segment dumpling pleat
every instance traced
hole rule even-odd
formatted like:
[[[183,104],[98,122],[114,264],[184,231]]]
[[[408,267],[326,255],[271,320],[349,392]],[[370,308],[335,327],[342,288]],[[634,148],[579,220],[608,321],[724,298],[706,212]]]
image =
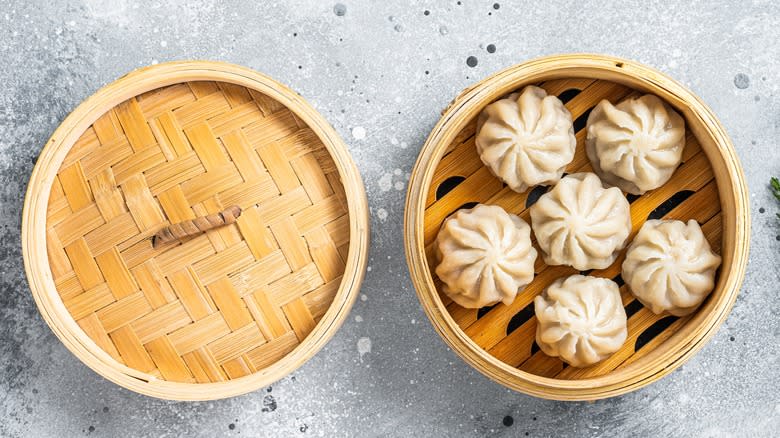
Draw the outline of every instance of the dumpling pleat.
[[[535,131],[540,118],[542,117],[541,110],[542,98],[547,94],[543,91],[537,93],[537,90],[542,90],[535,87],[526,87],[521,93],[521,94],[517,101],[520,109],[520,119],[522,120],[524,131],[531,133]]]
[[[490,248],[490,242],[485,239],[485,236],[472,229],[461,227],[452,223],[449,227],[452,239],[463,247],[468,248],[476,248],[484,250]]]
[[[503,161],[506,154],[515,147],[515,138],[500,138],[482,149],[481,156],[482,161],[486,163],[491,163]]]
[[[677,150],[671,149],[660,149],[648,152],[645,156],[648,164],[655,168],[662,168],[672,166],[676,166],[676,164],[679,160],[681,155]]]
[[[617,108],[607,101],[602,107],[605,117],[615,125],[621,128],[627,129],[632,132],[636,132],[640,131],[640,127],[638,126],[637,121],[625,112]]]
[[[584,253],[587,253],[588,257],[603,258],[609,258],[614,252],[612,249],[586,234],[581,233],[577,235],[577,240]]]
[[[639,122],[640,130],[644,132],[652,132],[654,125],[654,116],[650,109],[643,98],[629,101],[631,112]]]
[[[596,363],[602,360],[602,353],[601,351],[603,346],[598,343],[596,339],[589,339],[581,338],[579,343],[577,352],[578,360],[586,364]]]
[[[559,326],[552,326],[543,331],[541,338],[543,342],[550,343],[555,343],[560,341],[568,332]]]
[[[619,146],[624,146],[620,149],[627,150],[625,146],[631,139],[631,131],[629,129],[618,126],[608,121],[599,121],[589,127],[589,132],[597,133],[598,142],[602,147],[604,151],[612,148],[605,147],[610,145]]]

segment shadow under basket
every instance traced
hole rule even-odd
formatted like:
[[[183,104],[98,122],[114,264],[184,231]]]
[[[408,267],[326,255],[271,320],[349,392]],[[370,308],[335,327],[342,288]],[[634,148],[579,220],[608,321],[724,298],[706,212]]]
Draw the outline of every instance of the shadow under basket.
[[[183,400],[202,400],[229,397],[265,387],[295,370],[320,349],[342,324],[358,293],[366,265],[369,239],[367,205],[363,184],[343,142],[329,124],[296,93],[273,80],[243,67],[213,62],[173,62],[138,70],[103,88],[69,115],[46,145],[33,171],[23,212],[22,247],[30,287],[44,319],[69,350],[99,374],[128,389],[155,397]],[[162,227],[220,211],[235,204],[244,210],[236,222],[156,248],[150,238]]]
[[[411,176],[405,211],[405,241],[408,266],[421,303],[432,323],[450,347],[469,364],[492,379],[508,387],[534,396],[563,400],[592,400],[627,393],[657,380],[685,362],[706,343],[726,317],[736,299],[745,271],[748,255],[750,219],[746,183],[733,146],[716,117],[694,94],[659,72],[630,61],[598,55],[565,55],[539,59],[506,69],[469,88],[453,101],[426,141]],[[665,100],[685,117],[687,131],[683,162],[667,184],[642,196],[630,196],[632,227],[630,240],[647,219],[697,219],[714,250],[724,257],[714,290],[698,311],[681,319],[667,314],[655,315],[632,297],[619,274],[626,250],[607,269],[593,270],[587,274],[617,281],[628,318],[628,339],[619,351],[604,361],[587,368],[570,367],[557,358],[546,356],[535,343],[536,322],[532,299],[557,278],[579,273],[569,266],[546,266],[540,254],[536,261],[534,279],[509,306],[501,304],[480,309],[464,309],[453,302],[441,290],[441,283],[434,273],[436,262],[432,245],[443,221],[460,208],[469,208],[478,203],[497,205],[531,223],[528,209],[549,187],[534,187],[522,194],[512,191],[491,174],[478,157],[474,143],[477,116],[486,105],[531,83],[544,88],[548,94],[559,96],[573,116],[577,142],[576,154],[566,173],[592,171],[584,150],[585,124],[591,109],[604,98],[614,103],[626,97],[652,93]]]

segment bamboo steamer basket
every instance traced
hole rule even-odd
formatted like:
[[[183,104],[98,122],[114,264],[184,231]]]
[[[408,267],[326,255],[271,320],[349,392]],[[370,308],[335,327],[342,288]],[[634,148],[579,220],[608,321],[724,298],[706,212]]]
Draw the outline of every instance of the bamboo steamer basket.
[[[508,68],[463,91],[445,111],[425,143],[411,175],[405,209],[405,247],[410,274],[425,312],[446,343],[466,362],[491,379],[517,391],[544,398],[563,400],[592,400],[625,394],[656,381],[688,360],[711,338],[732,308],[745,273],[750,235],[750,216],[745,179],[734,149],[720,122],[698,97],[670,78],[650,68],[627,60],[599,55],[575,54],[542,58]],[[536,262],[534,280],[509,307],[503,304],[479,309],[463,309],[441,292],[439,279],[433,274],[436,263],[432,244],[443,221],[456,210],[479,203],[499,205],[530,223],[528,209],[548,188],[536,187],[521,194],[515,193],[490,174],[477,155],[474,144],[476,117],[486,105],[528,84],[535,84],[560,97],[573,115],[578,148],[567,173],[592,170],[584,150],[585,124],[589,110],[604,98],[614,102],[632,94],[653,93],[672,105],[686,119],[686,145],[682,164],[667,184],[642,196],[630,196],[633,237],[647,218],[697,219],[714,250],[723,258],[714,290],[698,311],[684,318],[653,314],[632,297],[619,276],[625,250],[612,266],[588,274],[617,280],[628,316],[629,336],[624,346],[609,359],[588,368],[574,368],[541,352],[535,342],[536,324],[532,299],[555,279],[577,273],[574,269],[562,266],[546,267],[540,255]]]
[[[367,202],[361,178],[344,144],[332,127],[298,94],[270,78],[245,68],[217,62],[173,62],[137,70],[100,90],[69,115],[46,144],[33,171],[23,210],[22,247],[29,284],[42,316],[67,348],[94,371],[125,388],[154,397],[182,400],[206,400],[233,396],[265,387],[295,370],[324,346],[344,320],[357,295],[366,267],[369,235]],[[155,249],[149,237],[166,225],[218,212],[233,204],[244,208],[237,222]]]

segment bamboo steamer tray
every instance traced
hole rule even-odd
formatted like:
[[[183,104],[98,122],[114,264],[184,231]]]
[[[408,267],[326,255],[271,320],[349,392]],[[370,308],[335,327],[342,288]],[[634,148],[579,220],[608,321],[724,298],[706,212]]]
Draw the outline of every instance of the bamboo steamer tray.
[[[735,151],[723,128],[707,106],[691,92],[659,72],[630,61],[605,56],[580,54],[548,57],[511,67],[486,79],[461,93],[450,105],[426,141],[411,176],[405,210],[405,248],[411,276],[424,310],[440,335],[459,356],[488,377],[512,389],[543,398],[566,400],[593,400],[627,393],[661,378],[685,362],[707,342],[727,316],[738,294],[748,259],[750,217],[746,183]],[[590,111],[601,99],[617,100],[642,93],[654,93],[669,103],[686,118],[686,144],[682,164],[667,184],[642,196],[627,196],[631,204],[632,238],[648,218],[697,219],[714,250],[724,257],[714,291],[698,311],[681,319],[667,314],[656,316],[632,297],[619,275],[625,252],[607,269],[590,271],[589,275],[614,279],[619,285],[628,317],[628,338],[622,348],[607,360],[587,368],[574,368],[541,352],[535,342],[536,323],[532,299],[555,279],[577,273],[572,267],[545,265],[541,256],[537,257],[534,281],[521,292],[511,306],[500,304],[480,309],[464,309],[453,302],[440,290],[441,283],[434,273],[436,262],[432,246],[442,222],[455,211],[481,203],[498,205],[530,222],[528,209],[549,187],[534,187],[523,193],[515,193],[490,174],[477,155],[474,143],[476,117],[486,105],[529,84],[539,85],[550,94],[559,96],[573,116],[577,142],[576,154],[566,173],[592,171],[584,149],[586,119]]]
[[[165,399],[200,400],[230,397],[266,386],[297,369],[327,342],[343,322],[358,293],[366,265],[369,235],[367,205],[363,184],[342,140],[328,123],[299,95],[276,81],[246,68],[216,62],[176,62],[140,69],[103,88],[69,115],[47,142],[34,169],[25,201],[22,228],[23,255],[31,290],[44,319],[68,349],[97,373],[133,391]],[[154,249],[149,238],[166,225],[217,212],[236,204],[244,210],[237,222]]]

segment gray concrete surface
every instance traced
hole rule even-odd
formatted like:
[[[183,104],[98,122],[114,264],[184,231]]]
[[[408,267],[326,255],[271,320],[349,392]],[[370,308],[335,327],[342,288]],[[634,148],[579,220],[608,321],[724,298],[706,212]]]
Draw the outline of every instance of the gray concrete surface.
[[[780,425],[778,292],[780,280],[780,206],[766,188],[770,175],[780,175],[780,92],[780,5],[771,1],[633,1],[610,7],[602,1],[563,2],[457,1],[332,1],[262,2],[89,0],[0,2],[0,346],[0,436],[387,436],[775,436]],[[402,216],[406,181],[419,149],[442,109],[460,89],[500,69],[540,55],[578,51],[601,52],[638,60],[670,74],[695,91],[718,114],[737,147],[750,186],[753,217],[752,251],[746,281],[732,314],[714,338],[693,360],[661,381],[630,395],[592,403],[563,403],[540,400],[504,389],[465,365],[435,334],[419,305],[407,274],[402,248]],[[191,404],[154,400],[119,388],[87,369],[61,345],[38,315],[24,276],[19,243],[20,213],[29,174],[42,145],[68,112],[101,86],[135,68],[161,61],[190,58],[223,60],[248,66],[277,78],[305,96],[342,133],[365,180],[372,213],[372,247],[369,273],[348,321],[325,349],[297,372],[265,390],[228,400]],[[476,56],[477,66],[466,65],[469,56]]]

